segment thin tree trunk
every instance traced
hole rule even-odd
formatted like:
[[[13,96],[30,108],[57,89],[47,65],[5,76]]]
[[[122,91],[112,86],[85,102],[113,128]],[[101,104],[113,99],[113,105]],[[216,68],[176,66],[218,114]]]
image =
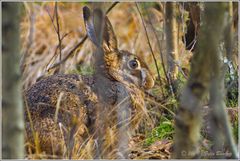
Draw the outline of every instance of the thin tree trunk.
[[[213,80],[211,80],[210,97],[210,111],[209,115],[210,119],[210,127],[213,144],[212,148],[213,150],[213,158],[237,158],[237,151],[236,146],[234,142],[232,131],[230,125],[229,118],[225,109],[224,94],[224,78],[225,72],[221,73],[220,68],[216,68],[215,73],[213,73]],[[216,67],[220,67],[220,61],[216,64],[213,65]],[[219,155],[219,153],[225,154],[224,153],[227,155]],[[224,145],[227,149],[224,150]]]
[[[2,48],[3,52],[2,56],[3,68],[3,99],[2,103],[3,109],[2,113],[3,121],[2,128],[3,134],[2,141],[2,151],[4,159],[20,159],[24,158],[24,132],[23,109],[21,95],[20,75],[19,60],[20,53],[19,46],[19,33],[20,7],[20,3],[4,2],[2,4],[2,27],[3,35]]]
[[[166,32],[166,44],[167,52],[168,70],[168,74],[169,74],[172,81],[175,81],[177,78],[178,72],[178,68],[176,64],[178,60],[178,38],[178,30],[176,18],[176,2],[167,2],[166,5],[165,23],[166,27],[165,26]]]
[[[204,3],[204,12],[202,20],[203,21],[202,25],[200,29],[199,40],[196,50],[196,52],[193,57],[192,62],[190,77],[187,83],[186,87],[183,92],[180,104],[177,115],[175,119],[176,124],[175,126],[174,151],[173,158],[198,158],[200,149],[199,143],[200,139],[200,131],[202,118],[201,109],[201,101],[208,91],[210,87],[211,79],[216,80],[219,78],[220,72],[219,59],[220,61],[219,45],[222,39],[224,29],[225,25],[224,16],[226,7],[226,3]],[[217,97],[218,105],[223,103],[222,97]],[[214,111],[222,114],[223,111],[221,106],[220,109]],[[230,149],[233,155],[234,155],[234,151]],[[221,122],[221,126],[225,126]]]
[[[217,158],[237,158],[237,152],[234,141],[232,131],[230,127],[230,124],[229,119],[227,113],[225,109],[226,108],[224,100],[224,92],[225,94],[224,85],[224,80],[226,69],[220,58],[224,56],[220,51],[218,51],[219,55],[216,61],[213,62],[212,67],[213,70],[212,75],[213,79],[211,80],[210,97],[210,110],[211,108],[210,117],[210,128],[212,136],[213,142],[213,146],[212,148],[215,155],[212,157]],[[232,2],[228,2],[226,5],[226,12],[228,12],[227,25],[225,29],[224,41],[226,50],[226,55],[230,62],[231,61],[232,43],[233,27],[231,21],[232,23]],[[225,143],[226,148],[230,151],[229,155],[220,155],[218,154],[219,152],[226,153],[226,152],[223,147]],[[225,136],[224,138],[222,137]]]

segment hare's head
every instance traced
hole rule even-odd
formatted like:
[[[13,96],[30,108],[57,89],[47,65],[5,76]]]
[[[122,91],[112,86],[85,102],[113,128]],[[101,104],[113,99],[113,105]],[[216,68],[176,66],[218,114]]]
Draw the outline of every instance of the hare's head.
[[[118,49],[118,44],[117,39],[112,26],[108,18],[102,14],[101,10],[95,9],[92,14],[88,7],[83,7],[83,14],[85,25],[89,39],[91,40],[96,47],[103,49],[103,53],[105,68],[112,77],[118,81],[127,83],[132,83],[139,87],[144,89],[148,89],[152,88],[154,84],[154,80],[150,71],[145,62],[139,57],[127,51],[121,50]]]

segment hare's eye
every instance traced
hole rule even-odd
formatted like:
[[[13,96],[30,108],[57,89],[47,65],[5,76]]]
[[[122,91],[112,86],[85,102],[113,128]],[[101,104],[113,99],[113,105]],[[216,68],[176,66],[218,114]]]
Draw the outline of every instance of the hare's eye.
[[[131,69],[135,69],[138,68],[139,64],[137,60],[136,59],[132,59],[134,60],[129,61],[129,65]]]

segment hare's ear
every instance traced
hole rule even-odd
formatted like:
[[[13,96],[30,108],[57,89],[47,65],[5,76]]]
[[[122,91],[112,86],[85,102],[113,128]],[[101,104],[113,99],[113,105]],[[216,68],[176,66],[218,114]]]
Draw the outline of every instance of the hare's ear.
[[[103,47],[105,51],[106,50],[109,52],[118,50],[118,45],[116,36],[113,30],[113,28],[108,18],[105,15],[105,25],[104,30],[103,41],[104,39],[103,43]]]
[[[91,41],[98,47],[100,47],[102,43],[102,39],[104,27],[104,16],[101,10],[99,9],[95,9],[92,14],[90,10],[86,5],[83,9],[83,16],[86,29],[87,33],[88,36]]]

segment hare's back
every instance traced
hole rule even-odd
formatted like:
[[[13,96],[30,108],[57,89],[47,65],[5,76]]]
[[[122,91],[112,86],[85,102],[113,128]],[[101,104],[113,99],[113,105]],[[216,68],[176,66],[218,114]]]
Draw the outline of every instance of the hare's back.
[[[73,114],[78,111],[80,107],[89,106],[97,102],[97,98],[95,94],[92,89],[93,83],[91,76],[87,77],[83,77],[75,74],[70,74],[66,75],[62,74],[57,74],[59,75],[54,75],[44,78],[36,83],[27,91],[26,96],[26,101],[30,111],[35,111],[39,113],[41,111],[41,107],[44,107],[48,109],[53,109],[55,112],[58,105],[60,110],[67,111]]]
[[[55,75],[49,76],[40,80],[33,85],[33,86],[28,89],[26,95],[30,104],[28,106],[32,107],[37,103],[42,102],[50,104],[56,102],[55,98],[58,98],[61,92],[70,92],[79,96],[84,99],[84,95],[88,95],[89,92],[84,93],[83,89],[92,91],[91,90],[91,84],[92,78],[91,76],[87,77],[83,77],[75,74],[66,74],[68,75],[62,74],[59,74]],[[90,83],[86,83],[86,79],[88,79]]]
[[[98,101],[96,96],[92,89],[94,83],[91,76],[87,77],[83,77],[78,75],[72,74],[66,75],[60,74],[47,77],[40,80],[27,90],[26,95],[26,104],[29,111],[25,110],[26,130],[29,142],[34,142],[31,127],[31,123],[34,131],[38,132],[39,136],[40,144],[44,150],[49,151],[48,149],[52,149],[52,143],[49,142],[52,141],[56,144],[56,149],[61,146],[58,142],[60,138],[61,129],[59,125],[61,125],[63,129],[68,129],[72,127],[74,122],[77,122],[77,129],[81,128],[81,129],[92,121],[90,116],[93,111],[95,106]],[[84,133],[84,131],[78,130],[80,135]],[[29,121],[29,113],[31,117],[31,121]]]

